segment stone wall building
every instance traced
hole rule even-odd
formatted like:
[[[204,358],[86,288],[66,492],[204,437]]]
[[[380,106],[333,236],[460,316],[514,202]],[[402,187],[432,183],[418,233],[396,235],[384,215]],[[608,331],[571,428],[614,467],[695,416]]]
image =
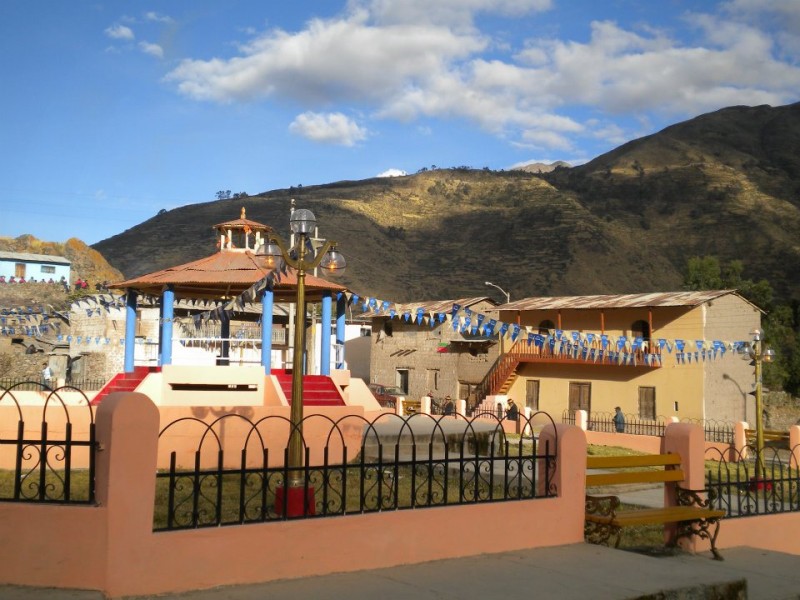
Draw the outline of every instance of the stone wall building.
[[[465,399],[469,408],[477,402],[475,390],[499,355],[499,345],[496,337],[464,334],[454,330],[447,319],[441,320],[439,315],[450,315],[454,304],[482,313],[493,311],[497,303],[487,297],[472,298],[396,305],[397,314],[402,315],[404,310],[411,311],[409,319],[391,317],[385,314],[369,313],[372,319],[370,366],[370,383],[399,386],[410,398],[417,399],[430,392],[437,400],[449,395],[454,399]],[[425,315],[423,324],[417,322],[417,315]]]

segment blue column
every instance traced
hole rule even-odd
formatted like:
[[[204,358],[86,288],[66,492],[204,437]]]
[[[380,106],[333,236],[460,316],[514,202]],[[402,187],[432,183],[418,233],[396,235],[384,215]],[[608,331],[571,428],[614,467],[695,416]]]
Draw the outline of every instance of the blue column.
[[[321,357],[320,374],[326,376],[330,376],[331,328],[331,292],[323,292],[322,302],[321,319]]]
[[[340,361],[337,362],[336,367],[338,369],[345,369],[345,364],[344,350],[345,346],[345,330],[346,326],[345,322],[346,302],[345,294],[340,292],[337,296],[336,340],[336,342],[341,348]]]
[[[173,330],[174,304],[174,289],[172,285],[168,285],[163,291],[161,301],[161,311],[162,317],[160,342],[161,344],[160,365],[170,365],[172,361],[172,346]]]
[[[137,293],[133,290],[128,289],[126,299],[126,321],[125,334],[124,357],[124,371],[131,374],[134,370],[135,338],[136,325]]]
[[[272,290],[265,288],[262,293],[262,340],[261,363],[264,367],[266,376],[271,373],[272,328],[273,326],[273,311],[274,293]]]

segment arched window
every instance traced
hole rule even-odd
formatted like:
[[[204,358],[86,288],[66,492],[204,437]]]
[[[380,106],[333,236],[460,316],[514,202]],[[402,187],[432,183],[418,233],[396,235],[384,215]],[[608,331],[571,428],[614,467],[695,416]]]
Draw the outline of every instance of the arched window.
[[[640,337],[644,340],[649,340],[651,335],[650,327],[648,322],[643,320],[637,320],[631,325],[631,329],[632,337]]]
[[[550,331],[556,328],[554,323],[550,320],[544,320],[539,323],[538,329],[538,334],[546,334]]]

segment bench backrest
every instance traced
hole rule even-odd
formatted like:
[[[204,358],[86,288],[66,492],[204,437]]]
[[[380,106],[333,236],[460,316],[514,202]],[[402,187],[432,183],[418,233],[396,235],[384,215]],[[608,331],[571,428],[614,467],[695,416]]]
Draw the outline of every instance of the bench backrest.
[[[677,454],[660,454],[656,455],[606,456],[587,456],[587,469],[595,469],[609,471],[600,473],[587,473],[586,480],[586,487],[635,483],[657,483],[678,482],[684,480],[684,474],[681,468],[681,457]]]

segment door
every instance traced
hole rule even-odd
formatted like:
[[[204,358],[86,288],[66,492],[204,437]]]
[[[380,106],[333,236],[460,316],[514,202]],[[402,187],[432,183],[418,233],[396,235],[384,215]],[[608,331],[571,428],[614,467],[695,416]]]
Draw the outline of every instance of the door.
[[[587,382],[569,382],[569,410],[573,418],[576,410],[585,410],[589,416],[590,415],[591,407],[591,383]]]
[[[638,400],[639,410],[639,417],[648,420],[656,420],[656,392],[655,387],[645,387],[643,386],[638,388],[639,396]]]
[[[15,276],[17,279],[26,277],[26,265],[23,263],[16,263],[15,266]]]
[[[534,412],[539,410],[539,388],[540,380],[526,380],[526,401],[525,406],[529,408]]]
[[[408,394],[409,388],[409,373],[408,369],[397,369],[396,374],[396,385],[406,394]]]

